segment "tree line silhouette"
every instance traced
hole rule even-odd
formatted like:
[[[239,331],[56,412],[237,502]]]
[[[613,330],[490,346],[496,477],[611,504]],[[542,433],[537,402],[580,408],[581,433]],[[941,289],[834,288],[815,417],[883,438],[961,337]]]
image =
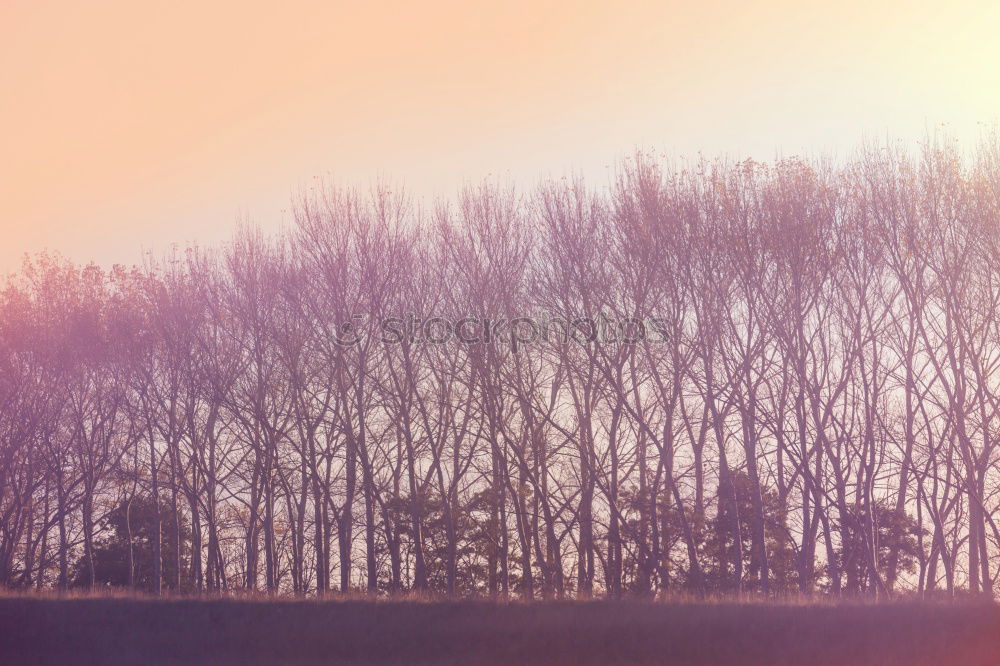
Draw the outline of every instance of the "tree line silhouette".
[[[999,555],[997,457],[1000,335],[1000,142],[986,138],[966,156],[948,142],[932,140],[915,155],[891,146],[868,147],[847,160],[711,161],[672,165],[642,152],[623,162],[607,188],[588,188],[581,179],[550,180],[526,195],[496,182],[465,188],[455,200],[421,209],[402,191],[379,184],[367,192],[321,185],[295,200],[295,224],[271,237],[246,226],[220,249],[191,248],[108,271],[45,254],[29,258],[0,294],[0,586],[28,588],[115,585],[160,591],[258,590],[306,594],[353,590],[538,598],[706,593],[993,594]],[[486,331],[497,321],[508,323],[487,339],[438,339],[433,332]],[[384,335],[389,320],[425,322],[424,335]]]

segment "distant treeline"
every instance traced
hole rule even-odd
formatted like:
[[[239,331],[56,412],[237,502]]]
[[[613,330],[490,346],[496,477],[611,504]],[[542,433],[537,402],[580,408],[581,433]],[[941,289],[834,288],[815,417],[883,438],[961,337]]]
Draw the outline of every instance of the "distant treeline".
[[[986,139],[966,155],[947,142],[932,141],[914,154],[891,147],[870,147],[843,161],[698,162],[680,168],[641,153],[623,162],[609,187],[593,189],[573,178],[546,182],[526,194],[493,182],[465,189],[456,199],[423,210],[399,190],[379,185],[366,192],[322,186],[295,200],[295,225],[273,237],[245,227],[222,249],[191,249],[108,271],[46,255],[30,258],[0,291],[0,585],[25,588],[114,585],[193,591],[248,589],[314,594],[340,590],[532,597],[750,592],[890,595],[895,592],[992,594],[1000,566],[1000,420],[1000,140]]]

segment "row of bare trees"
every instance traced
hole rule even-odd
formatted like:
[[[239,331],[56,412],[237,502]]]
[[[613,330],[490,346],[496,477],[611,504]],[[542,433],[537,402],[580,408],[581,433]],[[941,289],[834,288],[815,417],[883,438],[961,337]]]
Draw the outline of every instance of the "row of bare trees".
[[[0,584],[11,587],[123,585],[188,591],[257,590],[314,594],[351,590],[541,597],[749,592],[889,595],[894,592],[991,594],[1000,568],[997,455],[1000,343],[1000,143],[985,140],[968,158],[935,143],[914,157],[890,148],[870,148],[844,164],[790,160],[774,164],[709,162],[671,169],[642,154],[625,162],[612,186],[594,191],[577,179],[548,182],[526,197],[496,183],[467,189],[453,202],[422,212],[402,194],[379,185],[368,194],[328,187],[297,200],[295,227],[271,239],[246,228],[219,251],[188,250],[134,269],[81,267],[48,255],[29,259],[0,295]]]

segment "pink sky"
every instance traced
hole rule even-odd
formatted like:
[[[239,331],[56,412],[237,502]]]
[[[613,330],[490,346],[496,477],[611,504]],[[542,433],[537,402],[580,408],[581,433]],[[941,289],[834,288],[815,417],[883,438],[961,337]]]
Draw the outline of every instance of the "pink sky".
[[[916,141],[942,122],[959,139],[972,139],[1000,117],[1000,6],[992,2],[860,2],[828,3],[514,2],[473,4],[466,2],[61,2],[3,0],[0,17],[0,271],[16,270],[23,254],[51,249],[78,261],[136,262],[144,249],[163,250],[173,242],[215,243],[229,236],[238,219],[250,219],[271,230],[289,221],[288,200],[317,177],[363,186],[381,174],[403,184],[420,200],[452,195],[463,182],[498,175],[526,183],[577,169],[603,185],[615,160],[639,147],[682,156],[727,154],[762,158],[822,151],[845,154],[867,137]]]

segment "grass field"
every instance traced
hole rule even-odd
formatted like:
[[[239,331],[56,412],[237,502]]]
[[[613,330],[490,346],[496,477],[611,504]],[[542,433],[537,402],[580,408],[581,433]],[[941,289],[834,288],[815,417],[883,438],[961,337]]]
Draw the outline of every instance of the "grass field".
[[[906,664],[1000,664],[1000,607],[984,604],[817,604],[582,602],[547,603],[307,601],[72,599],[0,597],[0,664],[15,666],[34,664],[240,664],[797,664]]]

